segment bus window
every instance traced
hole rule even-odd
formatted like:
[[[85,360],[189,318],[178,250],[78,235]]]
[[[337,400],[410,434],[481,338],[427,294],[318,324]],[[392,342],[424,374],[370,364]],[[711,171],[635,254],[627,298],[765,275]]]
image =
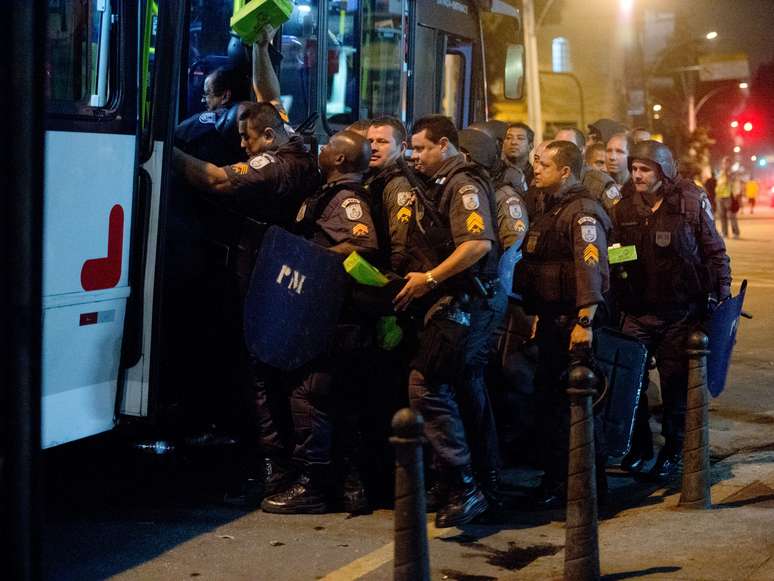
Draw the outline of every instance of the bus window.
[[[507,99],[511,99],[518,100],[522,98],[523,94],[524,68],[524,49],[523,45],[508,44],[505,63],[504,86],[504,94]]]
[[[279,74],[282,104],[288,114],[290,124],[296,126],[306,120],[315,109],[315,89],[316,84],[315,69],[317,58],[317,0],[295,2],[290,19],[282,26],[281,51],[283,56]]]
[[[359,48],[360,26],[358,8],[359,0],[333,0],[328,3],[328,38],[326,116],[332,130],[338,130],[360,118],[358,91]]]
[[[109,0],[48,0],[48,13],[46,79],[46,93],[49,112],[91,114],[93,108],[101,108],[107,105],[114,91],[109,82],[109,65],[110,60],[112,13]]]
[[[185,109],[182,113],[183,118],[206,109],[202,100],[204,81],[207,75],[219,67],[230,65],[228,50],[230,39],[230,18],[233,12],[234,0],[192,0],[190,6],[188,57],[188,82]],[[245,65],[245,98],[247,97],[249,85],[249,71]]]
[[[403,42],[406,23],[406,1],[388,2],[377,0],[368,0],[364,4],[361,75],[361,117],[373,118],[383,115],[389,115],[403,118],[405,84],[403,75],[405,50]]]
[[[469,121],[469,98],[471,83],[471,72],[472,49],[471,43],[451,37],[447,37],[447,51],[444,57],[443,66],[443,79],[441,99],[441,113],[452,118],[458,127],[466,127]]]

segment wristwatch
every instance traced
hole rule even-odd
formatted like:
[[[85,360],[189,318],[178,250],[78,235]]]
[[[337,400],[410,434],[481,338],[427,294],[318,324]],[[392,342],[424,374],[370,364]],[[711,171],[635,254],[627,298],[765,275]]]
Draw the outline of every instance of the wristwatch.
[[[592,327],[592,320],[587,316],[580,316],[579,318],[578,316],[576,323],[577,325],[587,329]]]
[[[425,274],[426,278],[426,282],[430,288],[431,290],[436,288],[437,287],[439,283],[433,276],[431,271],[427,271]]]

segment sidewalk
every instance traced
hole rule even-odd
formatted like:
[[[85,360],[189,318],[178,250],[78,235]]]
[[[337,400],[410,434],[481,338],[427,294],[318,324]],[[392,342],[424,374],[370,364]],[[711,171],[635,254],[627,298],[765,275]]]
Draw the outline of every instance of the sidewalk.
[[[734,580],[767,581],[774,579],[774,450],[729,456],[712,467],[712,510],[690,511],[678,508],[680,480],[665,488],[653,486],[648,490],[641,484],[620,487],[612,494],[612,504],[601,512],[599,529],[601,570],[604,579]],[[549,516],[526,513],[515,518],[525,528],[514,528],[512,524],[492,535],[491,527],[474,527],[431,535],[430,552],[434,579],[482,580],[489,579],[562,579],[564,563],[564,543],[563,514],[559,510]]]

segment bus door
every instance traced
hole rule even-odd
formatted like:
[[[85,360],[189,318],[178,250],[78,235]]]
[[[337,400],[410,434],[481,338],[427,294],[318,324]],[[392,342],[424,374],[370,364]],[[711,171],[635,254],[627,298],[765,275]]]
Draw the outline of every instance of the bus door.
[[[129,300],[121,360],[121,388],[115,411],[130,416],[152,416],[162,362],[159,346],[161,336],[159,318],[162,307],[164,260],[163,250],[166,240],[167,202],[166,194],[171,177],[170,164],[172,150],[170,138],[173,134],[178,112],[179,85],[186,4],[184,0],[146,0],[139,3],[141,27],[137,43],[131,47],[136,52],[140,46],[140,77],[134,81],[141,87],[141,122],[138,130],[137,215],[132,225],[134,243],[130,267],[130,278],[134,290]]]
[[[129,271],[135,184],[137,111],[136,52],[136,3],[122,0],[48,0],[47,5],[46,96],[46,147],[40,170],[44,171],[43,319],[42,394],[42,446],[49,447],[109,430],[113,425],[127,299],[132,293]]]
[[[478,77],[474,59],[480,59],[479,35],[475,4],[459,0],[439,2],[416,2],[412,49],[414,66],[411,78],[411,99],[414,119],[433,113],[440,113],[451,117],[460,128],[466,126],[478,116],[479,102],[475,88]]]

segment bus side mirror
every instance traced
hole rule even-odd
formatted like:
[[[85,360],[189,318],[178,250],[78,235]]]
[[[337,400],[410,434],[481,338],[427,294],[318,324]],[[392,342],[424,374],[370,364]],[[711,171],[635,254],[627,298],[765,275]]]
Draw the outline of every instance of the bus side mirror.
[[[523,96],[524,72],[524,45],[509,44],[507,48],[505,63],[504,84],[504,94],[506,99],[520,100]]]

